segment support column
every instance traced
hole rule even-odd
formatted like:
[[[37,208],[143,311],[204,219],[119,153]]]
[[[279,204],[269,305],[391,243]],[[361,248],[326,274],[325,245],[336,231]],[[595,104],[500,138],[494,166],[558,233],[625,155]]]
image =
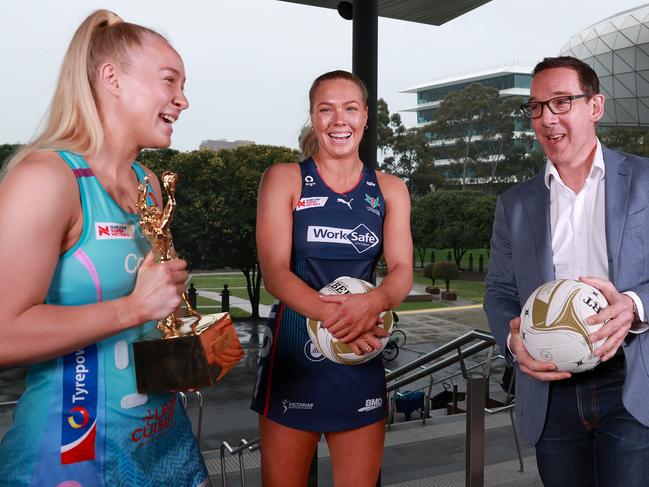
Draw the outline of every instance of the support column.
[[[365,165],[373,168],[376,167],[377,147],[377,81],[378,59],[378,0],[353,0],[353,55],[352,60],[353,72],[362,79],[366,86],[369,94],[368,105],[368,126],[360,147],[360,156]]]

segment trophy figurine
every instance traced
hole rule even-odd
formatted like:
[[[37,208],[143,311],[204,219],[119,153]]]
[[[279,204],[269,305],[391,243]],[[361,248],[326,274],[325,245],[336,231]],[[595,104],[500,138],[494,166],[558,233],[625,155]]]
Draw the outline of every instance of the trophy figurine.
[[[241,345],[231,319],[228,313],[201,315],[190,305],[187,295],[184,291],[182,297],[189,316],[181,318],[175,313],[157,321],[156,329],[134,344],[134,353],[138,391],[142,393],[166,391],[188,391],[215,384],[244,356]],[[162,176],[163,187],[168,199],[163,208],[147,204],[149,189],[148,175],[139,185],[137,207],[142,232],[151,245],[155,262],[165,262],[177,258],[170,230],[171,223],[177,206],[175,196],[177,174],[165,170]]]

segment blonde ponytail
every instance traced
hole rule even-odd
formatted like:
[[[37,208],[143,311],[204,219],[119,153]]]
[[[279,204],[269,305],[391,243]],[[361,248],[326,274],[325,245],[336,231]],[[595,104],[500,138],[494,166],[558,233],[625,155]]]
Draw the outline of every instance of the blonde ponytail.
[[[310,121],[304,125],[301,131],[298,139],[300,148],[302,155],[302,159],[307,159],[313,156],[317,152],[319,147],[315,130]]]
[[[4,174],[34,152],[46,151],[67,150],[85,155],[95,154],[100,150],[103,143],[104,133],[94,97],[93,88],[100,65],[108,59],[127,69],[130,60],[129,49],[141,46],[145,35],[151,35],[164,39],[161,35],[150,29],[134,24],[127,23],[114,13],[107,10],[97,10],[84,20],[75,33],[65,55],[43,132],[13,156],[4,167]]]

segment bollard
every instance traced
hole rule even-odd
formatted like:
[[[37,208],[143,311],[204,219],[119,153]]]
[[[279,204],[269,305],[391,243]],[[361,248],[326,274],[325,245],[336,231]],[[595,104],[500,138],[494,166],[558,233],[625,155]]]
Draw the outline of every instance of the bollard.
[[[468,270],[469,272],[473,272],[474,268],[474,259],[472,253],[470,253],[468,259]]]
[[[482,273],[484,272],[484,258],[483,254],[480,254],[479,261],[479,266],[478,270],[481,274]]]
[[[221,298],[221,312],[229,312],[229,298],[231,293],[228,289],[228,285],[224,283],[224,287],[223,290],[220,294]]]
[[[193,283],[189,283],[191,284],[187,290],[187,295],[190,306],[195,309],[197,308],[197,291]]]

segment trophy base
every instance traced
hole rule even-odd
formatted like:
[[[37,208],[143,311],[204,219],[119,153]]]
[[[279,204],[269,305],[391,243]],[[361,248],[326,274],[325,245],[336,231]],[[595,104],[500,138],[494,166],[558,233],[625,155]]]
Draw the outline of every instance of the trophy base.
[[[139,393],[148,393],[168,391],[186,391],[214,385],[220,377],[223,367],[216,361],[220,352],[232,346],[233,336],[238,341],[229,313],[203,315],[196,328],[196,334],[191,334],[191,324],[196,319],[192,317],[182,318],[183,325],[180,329],[181,336],[163,339],[157,330],[153,330],[142,339],[133,343],[137,385]]]

